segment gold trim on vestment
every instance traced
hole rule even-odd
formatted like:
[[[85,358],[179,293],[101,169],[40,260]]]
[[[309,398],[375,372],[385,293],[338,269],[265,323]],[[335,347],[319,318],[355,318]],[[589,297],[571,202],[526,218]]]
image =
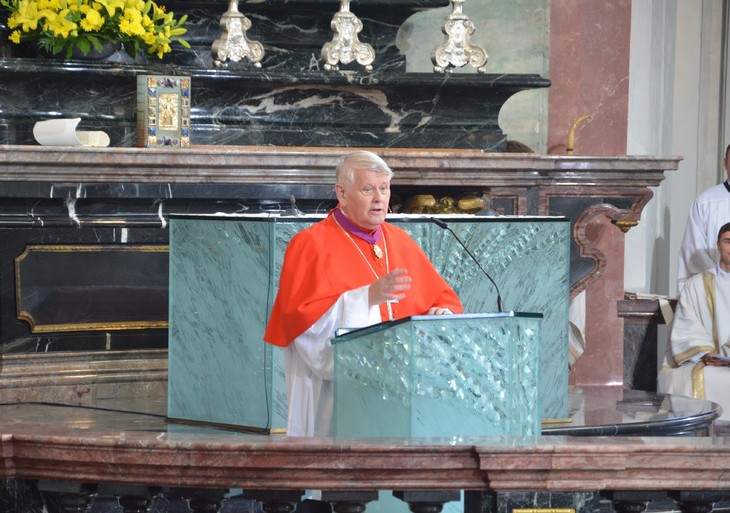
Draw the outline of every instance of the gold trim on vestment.
[[[703,283],[712,324],[714,351],[716,354],[720,354],[718,339],[718,332],[717,323],[715,317],[715,275],[707,271],[702,273]],[[706,366],[701,360],[692,368],[692,389],[694,398],[706,399],[703,368]]]
[[[718,330],[717,324],[715,318],[715,275],[707,271],[702,273],[704,287],[708,305],[710,316],[712,320],[713,327],[712,331],[716,354],[720,354]]]
[[[683,353],[673,356],[675,363],[677,366],[681,365],[685,362],[694,358],[698,354],[703,354],[714,351],[714,346],[704,345],[697,347],[692,347]]]
[[[704,375],[703,370],[706,365],[702,361],[698,361],[695,365],[692,370],[692,389],[694,398],[705,399],[705,394]]]

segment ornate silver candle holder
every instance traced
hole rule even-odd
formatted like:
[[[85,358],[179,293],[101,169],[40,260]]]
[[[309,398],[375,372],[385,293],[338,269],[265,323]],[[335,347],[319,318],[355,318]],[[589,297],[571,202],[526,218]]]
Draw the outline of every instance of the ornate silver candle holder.
[[[260,62],[265,54],[262,43],[248,39],[246,33],[251,27],[251,21],[238,10],[238,0],[231,0],[228,9],[223,15],[220,21],[222,32],[221,37],[215,40],[212,45],[211,52],[216,66],[225,66],[227,59],[236,62],[248,58],[256,68],[261,68]]]
[[[350,0],[341,0],[340,9],[334,16],[331,22],[331,27],[334,34],[332,41],[325,43],[321,51],[322,58],[325,62],[324,66],[326,70],[338,69],[338,63],[348,64],[356,60],[361,65],[365,67],[366,71],[372,71],[372,63],[375,58],[375,51],[371,45],[359,41],[358,34],[363,28],[362,21],[349,10]]]
[[[434,65],[434,72],[449,72],[455,67],[462,67],[470,63],[480,73],[484,73],[488,55],[484,49],[471,43],[469,36],[475,32],[475,26],[462,11],[465,0],[451,0],[452,6],[452,12],[446,17],[442,26],[442,31],[446,36],[445,41],[433,49],[431,59]]]

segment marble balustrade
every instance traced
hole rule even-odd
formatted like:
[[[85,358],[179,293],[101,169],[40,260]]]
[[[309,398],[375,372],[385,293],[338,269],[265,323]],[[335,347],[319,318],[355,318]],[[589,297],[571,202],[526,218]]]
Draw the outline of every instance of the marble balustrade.
[[[510,504],[543,508],[572,507],[579,513],[599,511],[598,498],[611,499],[615,511],[642,511],[652,502],[669,504],[671,509],[701,508],[710,512],[714,504],[730,497],[729,469],[730,445],[725,438],[646,437],[616,438],[561,437],[426,439],[293,439],[219,432],[207,434],[146,429],[143,422],[138,430],[83,433],[77,426],[57,426],[53,435],[37,422],[17,422],[7,412],[0,424],[2,434],[0,475],[15,487],[36,486],[63,497],[90,502],[107,494],[122,498],[119,502],[146,506],[164,491],[167,497],[194,497],[208,504],[202,511],[217,511],[229,489],[243,490],[244,498],[262,502],[265,512],[276,506],[290,512],[306,489],[320,489],[335,502],[365,505],[376,489],[396,489],[414,502],[438,503],[450,499],[449,491],[465,490],[467,512],[491,511],[501,496]]]

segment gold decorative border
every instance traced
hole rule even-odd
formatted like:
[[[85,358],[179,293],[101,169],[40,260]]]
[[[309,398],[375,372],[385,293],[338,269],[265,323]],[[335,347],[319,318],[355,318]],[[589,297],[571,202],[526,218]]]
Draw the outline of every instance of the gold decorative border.
[[[167,328],[169,324],[167,320],[149,321],[136,321],[88,323],[48,324],[37,324],[31,313],[21,309],[21,289],[20,265],[31,253],[38,252],[52,253],[57,252],[61,253],[82,252],[110,252],[121,251],[151,253],[156,252],[163,253],[169,253],[169,245],[120,245],[32,245],[26,246],[23,252],[14,259],[15,289],[15,295],[17,318],[28,323],[33,333],[65,332],[78,331],[102,331],[135,330],[159,328]]]

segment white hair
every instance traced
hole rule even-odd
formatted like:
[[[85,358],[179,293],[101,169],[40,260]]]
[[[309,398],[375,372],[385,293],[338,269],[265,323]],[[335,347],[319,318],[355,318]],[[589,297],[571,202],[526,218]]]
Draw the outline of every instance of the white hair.
[[[355,181],[354,176],[356,171],[370,171],[388,176],[388,180],[392,178],[393,172],[384,160],[379,156],[372,152],[364,150],[359,150],[348,153],[341,159],[336,168],[336,183],[346,186],[351,186]]]

